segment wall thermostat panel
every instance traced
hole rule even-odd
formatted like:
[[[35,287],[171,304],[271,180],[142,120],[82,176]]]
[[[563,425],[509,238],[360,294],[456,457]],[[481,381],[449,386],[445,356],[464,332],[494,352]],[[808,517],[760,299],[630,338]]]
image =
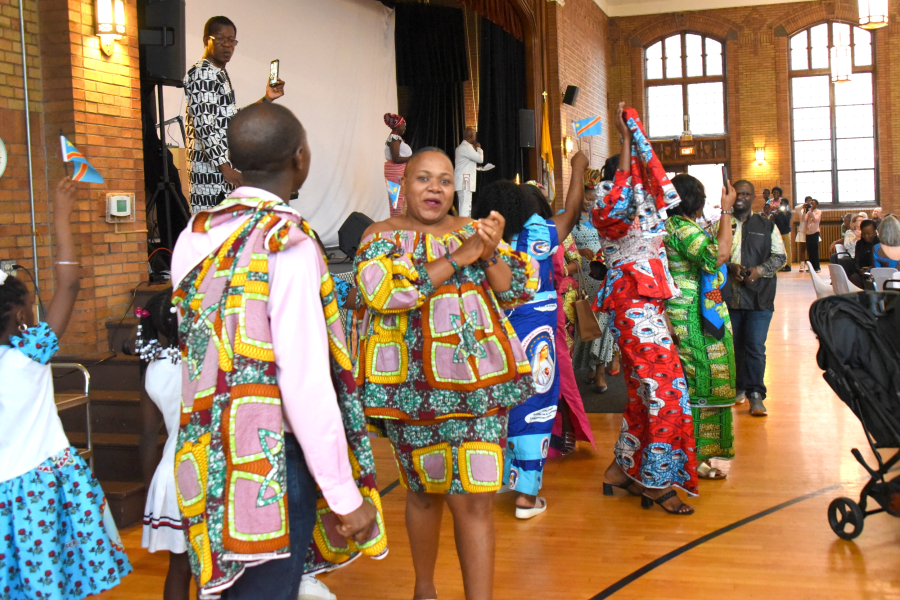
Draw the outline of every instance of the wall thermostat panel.
[[[106,194],[106,222],[111,223],[135,222],[135,194],[128,192],[112,192]]]

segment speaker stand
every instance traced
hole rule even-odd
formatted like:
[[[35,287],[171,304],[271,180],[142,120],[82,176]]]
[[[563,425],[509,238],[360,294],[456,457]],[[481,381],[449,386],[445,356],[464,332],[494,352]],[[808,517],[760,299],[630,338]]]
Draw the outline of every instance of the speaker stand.
[[[175,241],[173,235],[171,213],[172,208],[175,204],[187,221],[191,216],[181,203],[176,189],[169,176],[167,149],[163,127],[166,122],[164,115],[163,92],[163,83],[156,83],[157,91],[157,111],[158,115],[157,126],[160,132],[160,155],[162,162],[162,180],[157,183],[157,187],[152,196],[146,205],[146,212],[150,211],[162,199],[166,207],[166,223],[167,239],[171,245],[170,251],[174,250]],[[157,227],[161,226],[158,221],[159,213],[157,208]]]

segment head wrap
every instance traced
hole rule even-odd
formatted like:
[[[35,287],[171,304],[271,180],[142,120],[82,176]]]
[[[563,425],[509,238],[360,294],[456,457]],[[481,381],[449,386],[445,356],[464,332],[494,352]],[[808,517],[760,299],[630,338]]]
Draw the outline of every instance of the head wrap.
[[[584,187],[588,189],[593,189],[598,188],[602,180],[601,171],[596,169],[589,169],[585,171],[584,178]]]
[[[405,123],[405,118],[401,116],[396,114],[389,113],[385,113],[384,118],[385,124],[393,130],[399,127]]]

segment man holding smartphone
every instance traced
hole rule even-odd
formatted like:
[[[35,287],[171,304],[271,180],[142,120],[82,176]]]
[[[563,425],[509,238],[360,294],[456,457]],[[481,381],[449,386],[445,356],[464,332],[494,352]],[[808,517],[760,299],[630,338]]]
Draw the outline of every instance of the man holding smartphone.
[[[727,264],[731,294],[726,299],[733,330],[736,368],[736,385],[739,403],[743,402],[742,395],[750,400],[750,413],[754,416],[768,416],[765,406],[766,388],[764,381],[766,360],[765,347],[769,326],[773,315],[777,281],[776,274],[786,263],[785,250],[780,233],[771,220],[760,214],[751,214],[755,193],[753,185],[744,179],[733,184],[737,195],[730,224],[733,230],[731,257]],[[719,227],[729,223],[724,218],[719,221]]]
[[[190,196],[191,210],[195,213],[219,204],[230,191],[242,184],[241,174],[229,164],[226,130],[231,119],[238,111],[235,102],[235,94],[225,67],[232,58],[238,44],[235,24],[225,16],[213,16],[204,25],[203,40],[205,50],[202,58],[189,69],[184,79],[186,106],[186,153],[190,174]],[[274,84],[267,81],[265,95],[257,102],[271,102],[284,95],[284,83],[279,77]]]

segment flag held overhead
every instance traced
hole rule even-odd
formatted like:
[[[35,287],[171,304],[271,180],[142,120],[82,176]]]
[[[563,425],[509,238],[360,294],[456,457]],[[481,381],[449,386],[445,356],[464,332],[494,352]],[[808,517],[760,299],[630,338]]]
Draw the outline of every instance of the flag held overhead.
[[[399,195],[401,187],[400,184],[394,182],[386,179],[386,185],[391,205],[392,208],[396,208],[399,199]]]
[[[602,132],[602,121],[600,116],[596,116],[573,122],[574,130],[575,128],[576,137],[581,137],[595,135],[600,135]]]
[[[72,178],[75,181],[81,181],[91,183],[104,183],[104,180],[97,170],[93,168],[82,153],[63,136],[60,136],[62,152],[62,157],[64,162],[72,162],[74,167],[74,172]]]

